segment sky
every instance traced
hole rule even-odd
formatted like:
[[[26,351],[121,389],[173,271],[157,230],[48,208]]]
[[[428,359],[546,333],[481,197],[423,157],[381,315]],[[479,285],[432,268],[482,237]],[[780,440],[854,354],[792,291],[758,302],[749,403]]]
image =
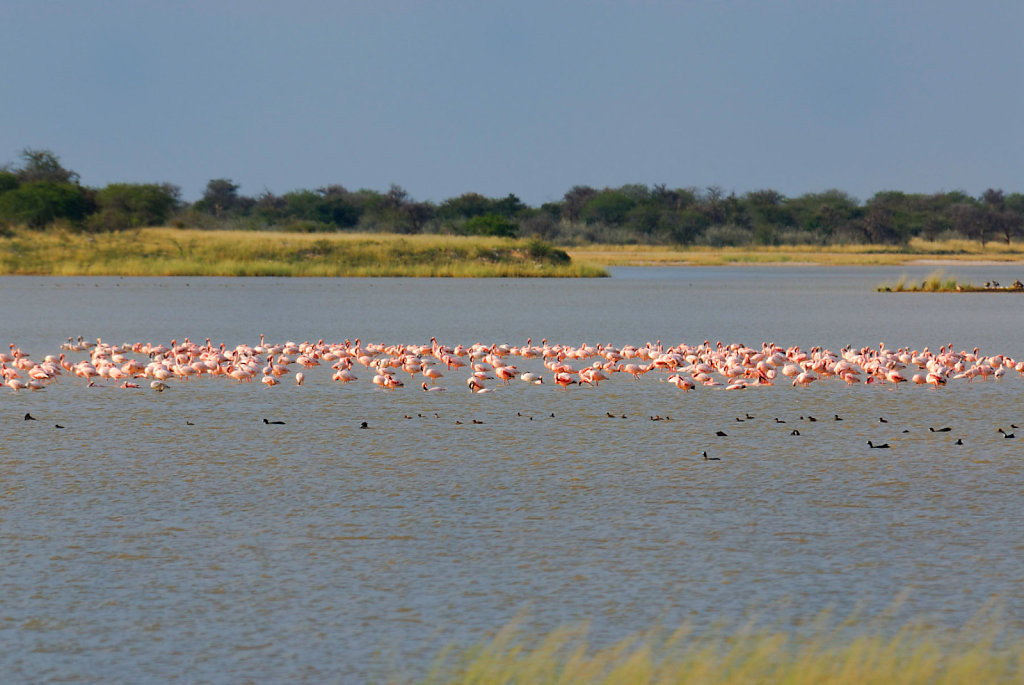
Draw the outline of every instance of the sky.
[[[884,190],[924,193],[960,190],[977,197],[989,187],[1024,193],[1024,3],[1009,1],[686,1],[524,0],[511,1],[280,0],[1,0],[0,22],[0,163],[18,164],[24,148],[51,150],[87,184],[170,182],[181,187],[184,200],[197,200],[210,179],[229,178],[247,196],[337,185],[385,191],[395,182],[415,200],[439,202],[471,191],[498,198],[513,193],[530,206],[560,200],[575,184],[602,188],[634,183],[703,188],[713,186],[738,194],[770,188],[790,197],[837,188],[863,201]]]

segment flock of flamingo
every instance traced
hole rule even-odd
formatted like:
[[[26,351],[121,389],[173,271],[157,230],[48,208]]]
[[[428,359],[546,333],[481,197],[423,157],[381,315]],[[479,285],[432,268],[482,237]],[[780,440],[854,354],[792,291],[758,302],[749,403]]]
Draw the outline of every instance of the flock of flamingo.
[[[270,388],[290,377],[301,386],[312,369],[327,365],[332,371],[331,380],[344,385],[365,376],[382,389],[391,391],[407,386],[403,376],[426,392],[445,391],[445,380],[459,373],[468,375],[463,382],[473,393],[485,393],[516,381],[540,385],[548,381],[566,391],[572,386],[595,387],[618,376],[637,380],[650,373],[686,392],[700,386],[734,390],[785,382],[798,387],[833,378],[849,384],[915,384],[941,387],[951,381],[999,379],[1012,370],[1024,375],[1024,363],[1003,355],[981,355],[978,350],[956,352],[951,344],[932,350],[888,349],[883,342],[876,347],[846,347],[836,352],[816,346],[806,350],[763,343],[760,348],[706,341],[696,346],[681,344],[666,347],[659,341],[638,346],[605,344],[572,346],[527,340],[524,345],[493,344],[445,345],[432,338],[429,344],[402,344],[364,343],[359,339],[335,343],[267,343],[261,334],[259,345],[228,345],[172,340],[169,345],[138,342],[118,345],[69,338],[60,351],[36,362],[11,343],[9,353],[0,353],[0,371],[5,385],[13,390],[41,390],[66,374],[94,385],[112,384],[122,388],[139,388],[142,381],[158,392],[169,388],[169,383],[209,376],[241,383],[258,381]],[[542,362],[547,373],[517,368],[527,360]],[[85,354],[87,358],[72,362],[69,356]]]

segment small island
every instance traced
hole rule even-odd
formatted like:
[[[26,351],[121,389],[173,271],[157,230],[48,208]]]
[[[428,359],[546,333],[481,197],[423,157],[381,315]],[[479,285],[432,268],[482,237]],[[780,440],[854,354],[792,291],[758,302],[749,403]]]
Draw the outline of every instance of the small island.
[[[941,272],[937,272],[930,275],[919,284],[908,284],[904,275],[895,285],[882,285],[877,288],[876,292],[923,292],[934,293],[938,292],[979,293],[1024,293],[1024,283],[1018,278],[1008,285],[1003,285],[996,281],[988,281],[980,286],[969,283],[962,283],[953,278],[948,278]]]

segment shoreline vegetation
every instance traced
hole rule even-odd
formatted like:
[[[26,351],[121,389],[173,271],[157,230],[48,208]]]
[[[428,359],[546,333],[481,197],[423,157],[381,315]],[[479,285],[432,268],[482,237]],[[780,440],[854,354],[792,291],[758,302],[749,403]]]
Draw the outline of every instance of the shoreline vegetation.
[[[574,263],[565,251],[538,240],[454,236],[336,233],[302,234],[266,231],[210,231],[170,228],[143,228],[99,234],[78,233],[64,230],[16,230],[0,239],[0,275],[107,276],[262,276],[295,277],[607,277],[605,269],[585,263]]]
[[[611,260],[676,261],[701,264],[724,263],[834,262],[832,255],[862,255],[855,263],[893,263],[894,255],[914,254],[921,243],[958,244],[949,252],[937,247],[944,259],[977,251],[984,254],[1018,253],[1016,244],[1024,235],[1024,193],[991,188],[975,198],[960,190],[924,193],[884,190],[863,201],[835,188],[791,197],[769,187],[740,194],[714,185],[703,188],[637,183],[601,188],[575,184],[559,198],[532,207],[512,193],[496,198],[469,191],[440,201],[417,200],[396,183],[385,191],[332,184],[278,194],[266,189],[255,196],[244,195],[230,178],[209,179],[201,198],[189,203],[174,183],[119,182],[100,187],[89,187],[50,150],[25,148],[17,161],[0,165],[0,237],[19,229],[51,229],[102,236],[148,227],[268,233],[494,237],[538,241],[560,247],[571,246],[599,266]]]
[[[415,681],[432,685],[463,683],[637,683],[697,683],[711,685],[766,683],[857,685],[868,683],[903,683],[907,684],[1020,682],[1024,657],[1024,638],[1000,625],[991,613],[985,613],[960,629],[946,629],[918,620],[891,628],[886,620],[863,623],[854,618],[837,625],[826,612],[799,630],[723,626],[702,635],[685,626],[677,630],[650,629],[607,646],[595,647],[587,642],[587,626],[557,628],[544,636],[529,635],[514,622],[489,639],[467,649],[449,648],[438,657],[426,678]]]
[[[908,278],[905,274],[894,284],[883,284],[875,288],[877,292],[947,293],[951,292],[964,293],[1024,293],[1024,283],[1019,279],[1008,285],[1003,285],[996,281],[989,281],[980,286],[969,283],[962,283],[955,279],[947,276],[944,270],[936,270],[919,283],[908,283]]]
[[[638,183],[603,188],[575,185],[560,198],[532,207],[513,194],[492,198],[472,191],[438,202],[417,200],[395,183],[386,192],[365,188],[353,190],[337,184],[276,194],[268,190],[247,197],[230,178],[210,179],[201,198],[189,203],[173,183],[116,183],[90,188],[50,150],[25,148],[17,161],[0,166],[0,274],[159,276],[326,276],[607,277],[606,267],[626,265],[887,265],[930,262],[1024,262],[1018,242],[1024,235],[1024,193],[990,188],[977,198],[958,190],[926,194],[884,190],[863,202],[837,189],[791,197],[769,188],[737,194],[717,186],[676,188]]]
[[[0,275],[119,276],[438,277],[604,277],[612,266],[720,266],[725,265],[836,266],[1020,264],[1024,274],[1024,249],[990,242],[985,248],[966,240],[928,241],[916,238],[904,246],[876,245],[761,247],[680,247],[641,245],[590,245],[564,248],[538,239],[427,234],[407,235],[384,233],[298,233],[282,231],[209,230],[157,227],[90,233],[55,227],[35,230],[22,227],[0,233]],[[896,284],[879,286],[878,291],[895,292],[961,292],[1021,292],[1012,286],[989,287],[960,284],[938,271],[920,285],[909,285],[905,276]]]

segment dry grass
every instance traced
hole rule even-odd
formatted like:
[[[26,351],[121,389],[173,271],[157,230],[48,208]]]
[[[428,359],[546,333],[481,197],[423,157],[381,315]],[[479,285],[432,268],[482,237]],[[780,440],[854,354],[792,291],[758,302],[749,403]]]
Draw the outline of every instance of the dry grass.
[[[152,228],[100,234],[83,234],[55,228],[43,231],[13,230],[0,237],[0,274],[163,276],[179,275],[238,276],[427,276],[472,277],[504,276],[589,277],[607,275],[604,267],[624,265],[735,265],[739,264],[890,265],[919,263],[1008,262],[1024,261],[1024,249],[991,242],[983,251],[977,242],[961,241],[931,242],[915,239],[906,247],[872,246],[721,248],[594,245],[574,248],[565,252],[538,241],[458,236],[330,233],[311,234],[249,231],[208,231],[168,228]]]
[[[652,630],[603,648],[588,646],[585,627],[557,629],[541,637],[529,637],[514,623],[501,631],[492,639],[463,653],[452,650],[440,656],[423,684],[555,683],[592,684],[629,683],[633,685],[656,684],[744,685],[757,684],[820,685],[1006,683],[1023,683],[1024,637],[1010,636],[991,613],[986,613],[956,632],[917,622],[890,630],[876,620],[866,630],[858,630],[853,620],[835,625],[825,613],[804,631],[755,629],[751,626],[700,635],[685,627],[676,631]]]
[[[577,247],[568,250],[573,259],[579,259],[604,266],[647,265],[683,265],[706,266],[751,264],[807,265],[861,265],[868,266],[909,264],[926,262],[1024,262],[1024,245],[1006,245],[1002,243],[989,243],[983,250],[979,243],[965,240],[930,241],[914,238],[906,247],[885,245],[851,245],[820,247],[806,246],[756,247],[725,247],[721,248],[691,247],[593,245]]]
[[[15,230],[0,239],[0,274],[15,275],[225,276],[433,276],[468,277],[523,276],[543,277],[587,277],[608,275],[602,268],[571,261],[564,252],[540,242],[477,237],[374,234],[308,234],[244,231],[207,231],[167,228],[149,228],[111,233],[84,234],[55,229],[44,231]]]

